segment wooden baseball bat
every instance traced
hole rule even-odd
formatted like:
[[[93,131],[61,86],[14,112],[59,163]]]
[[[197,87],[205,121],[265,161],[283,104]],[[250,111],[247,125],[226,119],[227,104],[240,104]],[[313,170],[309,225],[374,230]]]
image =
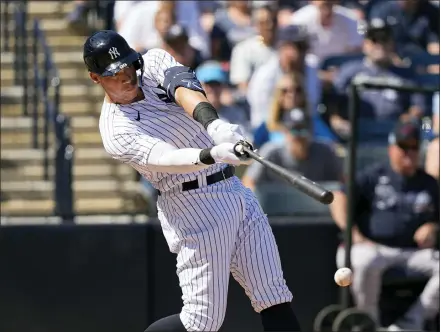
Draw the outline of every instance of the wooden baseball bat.
[[[235,152],[239,154],[243,153],[258,162],[267,167],[276,174],[287,181],[296,188],[310,197],[322,203],[327,205],[333,202],[334,196],[332,192],[322,187],[318,184],[305,177],[298,173],[291,171],[289,171],[278,165],[270,161],[266,160],[258,154],[245,145],[238,142],[234,148]]]

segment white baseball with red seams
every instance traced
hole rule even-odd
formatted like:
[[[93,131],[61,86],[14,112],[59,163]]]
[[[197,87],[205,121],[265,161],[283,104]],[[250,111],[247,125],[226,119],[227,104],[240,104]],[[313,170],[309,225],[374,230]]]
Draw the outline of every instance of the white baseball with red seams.
[[[352,282],[352,270],[346,267],[344,267],[337,270],[334,276],[334,279],[337,285],[338,285],[341,287],[345,287],[349,286]]]

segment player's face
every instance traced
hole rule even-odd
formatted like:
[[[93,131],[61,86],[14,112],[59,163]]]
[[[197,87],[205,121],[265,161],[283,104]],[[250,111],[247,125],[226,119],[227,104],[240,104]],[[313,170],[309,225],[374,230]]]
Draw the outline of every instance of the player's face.
[[[100,76],[94,73],[90,73],[92,80],[96,83],[100,84],[112,100],[112,101],[123,104],[124,103],[129,103],[137,97],[138,93],[137,75],[135,69],[132,64],[132,66],[124,68],[125,69],[119,71],[115,76],[105,77]]]
[[[417,145],[413,144],[403,144],[399,145],[390,145],[389,150],[390,161],[394,170],[401,174],[405,176],[410,176],[414,174],[418,167],[419,159],[419,149]]]

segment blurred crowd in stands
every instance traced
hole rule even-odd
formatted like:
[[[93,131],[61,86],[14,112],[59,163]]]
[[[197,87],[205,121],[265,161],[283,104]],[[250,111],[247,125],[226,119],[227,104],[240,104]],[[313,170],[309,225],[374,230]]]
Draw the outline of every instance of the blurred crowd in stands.
[[[405,84],[428,85],[439,85],[439,38],[440,16],[439,2],[426,0],[349,0],[197,1],[177,0],[173,1],[117,1],[110,3],[114,29],[124,36],[132,47],[142,53],[156,47],[166,49],[182,64],[192,67],[203,84],[208,98],[217,108],[221,117],[241,125],[262,155],[290,169],[297,170],[316,181],[342,181],[345,175],[342,158],[345,154],[344,146],[351,132],[351,125],[349,121],[350,87],[352,79],[359,76],[390,78]],[[372,146],[382,146],[385,152],[390,132],[399,118],[405,116],[419,123],[424,137],[421,157],[428,173],[439,179],[439,93],[433,95],[397,91],[393,89],[371,89],[360,92],[359,126],[358,145],[363,160],[363,146],[367,153],[367,162],[381,157],[372,152]],[[256,182],[278,181],[255,164],[245,171],[244,180],[248,186],[255,187]],[[90,2],[75,0],[75,8],[68,18],[71,24],[82,24]]]
[[[337,166],[335,147],[347,141],[351,128],[348,120],[349,88],[351,80],[358,75],[399,79],[402,83],[417,83],[439,76],[439,61],[430,64],[431,56],[439,54],[439,2],[426,0],[390,1],[371,0],[301,1],[188,1],[115,1],[112,5],[114,28],[125,37],[133,48],[143,53],[157,46],[167,50],[181,63],[195,69],[206,90],[208,97],[219,111],[221,117],[241,125],[250,138],[263,154],[295,169],[305,170],[308,176],[317,181],[334,181],[342,178],[341,166]],[[417,121],[425,120],[426,128],[430,128],[430,150],[436,150],[438,129],[438,107],[435,99],[440,97],[414,93],[406,93],[387,89],[363,91],[360,96],[359,141],[361,145],[386,144],[389,133],[397,119],[404,114],[409,114]],[[73,24],[81,22],[90,2],[76,0],[76,7],[67,19]],[[246,180],[250,185],[261,177],[253,166],[246,175]],[[438,167],[431,153],[427,161],[427,168],[433,175]],[[322,159],[321,167],[310,167],[323,152],[331,157]]]

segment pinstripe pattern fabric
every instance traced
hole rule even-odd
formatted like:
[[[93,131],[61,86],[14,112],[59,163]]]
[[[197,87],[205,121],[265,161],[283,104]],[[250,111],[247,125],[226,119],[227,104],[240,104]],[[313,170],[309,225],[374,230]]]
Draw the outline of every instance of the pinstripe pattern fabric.
[[[163,71],[171,66],[178,65],[171,56],[161,50],[152,50],[145,55],[144,100],[128,105],[115,105],[104,101],[100,119],[100,129],[105,149],[112,157],[130,165],[138,171],[162,193],[158,200],[158,215],[169,250],[177,255],[177,273],[183,294],[183,306],[180,317],[187,331],[216,331],[221,327],[226,310],[229,276],[230,272],[242,286],[249,297],[253,308],[258,312],[272,305],[292,301],[292,296],[284,280],[276,243],[266,217],[252,192],[244,187],[236,176],[207,187],[206,176],[219,171],[227,165],[215,164],[203,170],[184,174],[173,174],[165,172],[158,166],[149,165],[149,157],[156,144],[166,142],[177,148],[204,148],[213,146],[213,142],[202,126],[187,115],[183,109],[162,97]],[[198,178],[200,188],[183,192],[181,184]]]

